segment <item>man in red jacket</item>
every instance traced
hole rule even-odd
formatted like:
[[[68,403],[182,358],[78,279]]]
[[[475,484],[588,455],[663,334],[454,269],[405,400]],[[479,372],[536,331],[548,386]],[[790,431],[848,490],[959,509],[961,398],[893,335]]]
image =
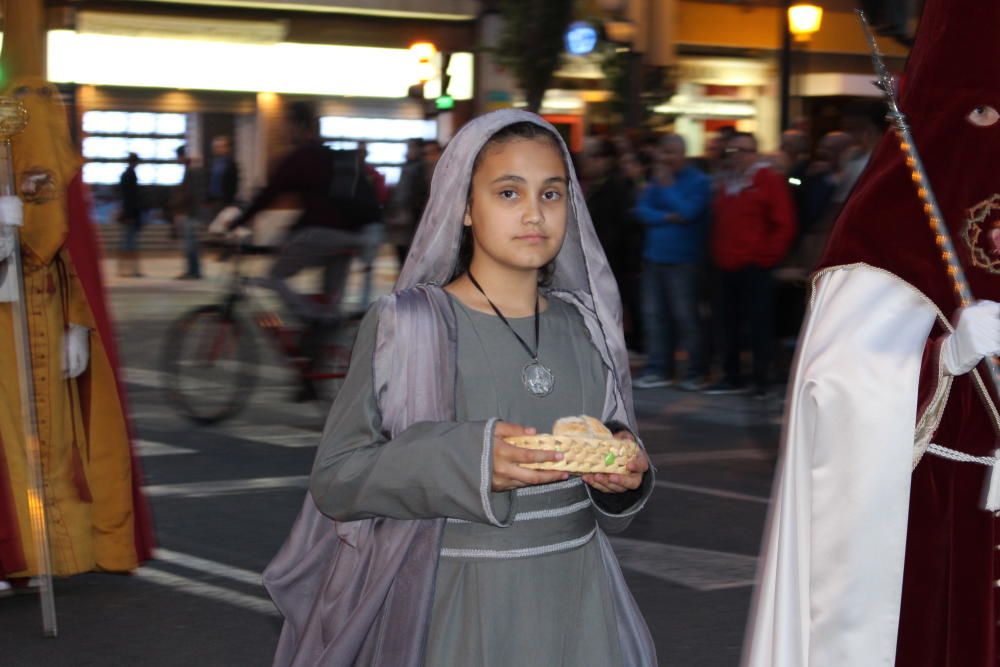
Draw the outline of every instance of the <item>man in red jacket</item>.
[[[760,159],[755,137],[748,133],[736,133],[728,143],[725,153],[731,164],[715,200],[715,222],[711,243],[712,257],[720,272],[722,318],[725,332],[724,379],[706,389],[706,393],[718,394],[743,392],[746,388],[740,373],[740,335],[746,321],[749,325],[753,360],[752,389],[755,396],[766,397],[773,351],[774,290],[772,269],[785,257],[795,236],[796,224],[793,202],[785,178]]]

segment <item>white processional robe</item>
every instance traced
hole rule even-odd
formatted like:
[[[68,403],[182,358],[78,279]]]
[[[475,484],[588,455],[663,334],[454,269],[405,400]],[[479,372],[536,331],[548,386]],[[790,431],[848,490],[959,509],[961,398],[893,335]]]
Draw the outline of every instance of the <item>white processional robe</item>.
[[[788,394],[783,445],[766,529],[756,592],[744,647],[743,667],[882,667],[895,665],[912,471],[927,447],[944,410],[952,380],[939,370],[936,390],[922,411],[918,406],[918,387],[925,348],[935,322],[950,332],[951,325],[930,298],[891,273],[863,264],[827,269],[816,277],[811,305],[801,334],[798,355]]]

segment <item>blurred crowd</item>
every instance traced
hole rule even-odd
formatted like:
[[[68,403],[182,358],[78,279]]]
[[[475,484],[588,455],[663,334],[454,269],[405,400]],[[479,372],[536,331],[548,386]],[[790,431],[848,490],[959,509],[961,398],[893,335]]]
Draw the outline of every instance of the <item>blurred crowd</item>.
[[[578,163],[590,212],[622,293],[627,343],[642,365],[633,385],[638,389],[669,386],[710,393],[749,393],[764,399],[787,370],[808,297],[810,276],[821,261],[824,246],[839,213],[883,132],[883,112],[875,105],[859,104],[843,113],[839,129],[815,138],[802,128],[784,131],[779,152],[763,154],[754,135],[727,126],[707,139],[703,156],[689,156],[684,138],[671,133],[588,137]]]
[[[634,377],[636,389],[671,386],[710,393],[748,393],[765,398],[786,373],[808,299],[810,274],[817,268],[833,224],[885,128],[879,104],[860,103],[843,111],[838,129],[819,135],[800,128],[784,131],[778,152],[762,153],[755,136],[727,125],[707,138],[702,156],[690,156],[684,137],[669,132],[623,133],[586,137],[582,151],[574,157],[592,219],[619,286],[623,302],[626,339],[639,370]],[[184,248],[188,268],[179,278],[200,279],[199,236],[213,218],[226,218],[225,230],[245,223],[281,193],[298,194],[303,210],[276,262],[282,281],[305,266],[322,265],[336,254],[331,248],[352,247],[369,269],[381,244],[391,244],[402,266],[429,195],[431,178],[443,147],[435,141],[410,140],[398,183],[388,188],[382,175],[366,163],[366,145],[356,147],[362,181],[351,175],[347,182],[368,182],[377,201],[358,215],[343,215],[344,198],[337,200],[329,189],[338,171],[319,135],[315,116],[307,105],[296,105],[289,116],[291,152],[255,199],[228,216],[222,212],[234,205],[239,177],[229,136],[215,137],[209,168],[202,169],[179,151],[186,175],[170,196],[165,212]],[[140,275],[136,239],[143,218],[132,158],[121,182],[122,212],[119,220],[127,227],[120,268],[127,275]],[[312,254],[308,258],[290,242],[297,237]],[[342,266],[334,283],[344,283],[346,271]],[[318,242],[320,231],[332,239]],[[366,279],[366,304],[371,287]],[[324,291],[337,292],[332,283]]]

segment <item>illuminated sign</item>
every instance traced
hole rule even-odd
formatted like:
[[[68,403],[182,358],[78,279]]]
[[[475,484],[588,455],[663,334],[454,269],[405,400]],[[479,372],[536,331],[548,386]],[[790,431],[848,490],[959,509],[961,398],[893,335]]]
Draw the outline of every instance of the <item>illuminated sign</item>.
[[[591,53],[595,48],[597,44],[598,36],[596,29],[590,23],[583,21],[577,21],[570,25],[565,35],[565,42],[567,51],[573,55],[585,55]]]
[[[48,79],[53,82],[121,86],[259,92],[383,98],[405,98],[409,87],[418,78],[417,63],[408,49],[293,43],[257,44],[119,36],[56,30],[48,32]],[[448,93],[458,100],[467,100],[473,97],[474,56],[470,53],[454,53],[451,57],[448,73],[451,79]],[[434,100],[439,94],[428,83],[427,96]]]

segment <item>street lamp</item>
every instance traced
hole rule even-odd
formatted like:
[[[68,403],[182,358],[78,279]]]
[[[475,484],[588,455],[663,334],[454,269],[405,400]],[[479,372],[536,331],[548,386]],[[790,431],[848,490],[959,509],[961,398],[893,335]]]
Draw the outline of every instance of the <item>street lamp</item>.
[[[788,23],[789,29],[796,41],[808,41],[812,35],[819,31],[821,25],[823,13],[823,9],[819,6],[808,4],[796,4],[788,7]]]
[[[823,11],[821,7],[805,3],[792,4],[791,0],[784,0],[784,11],[782,15],[783,35],[781,57],[780,122],[782,131],[788,129],[790,124],[790,93],[792,49],[792,38],[800,42],[806,42],[820,29]]]
[[[408,48],[415,60],[416,77],[422,84],[436,77],[437,71],[434,61],[437,50],[434,44],[429,42],[415,42]]]

